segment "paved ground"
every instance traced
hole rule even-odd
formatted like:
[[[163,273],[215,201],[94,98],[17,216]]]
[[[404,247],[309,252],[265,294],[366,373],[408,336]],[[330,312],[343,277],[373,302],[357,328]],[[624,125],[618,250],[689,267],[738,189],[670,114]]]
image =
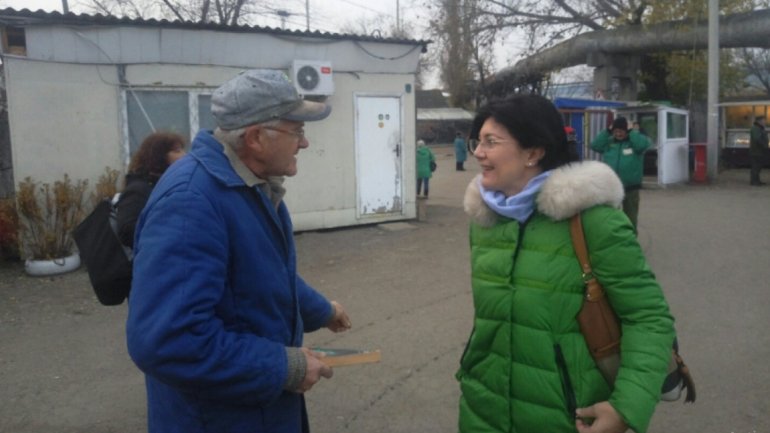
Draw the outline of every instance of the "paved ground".
[[[427,221],[412,222],[297,234],[299,264],[303,277],[329,296],[342,302],[350,312],[355,328],[339,336],[323,331],[307,336],[308,345],[382,349],[383,360],[380,364],[337,368],[333,379],[322,382],[307,395],[313,433],[356,432],[432,433],[456,431],[458,388],[453,376],[471,326],[472,310],[469,281],[466,220],[461,209],[462,192],[476,170],[475,161],[468,162],[469,172],[455,172],[449,147],[438,147],[439,167],[433,180]],[[716,184],[643,190],[639,238],[675,312],[683,352],[699,384],[697,404],[661,403],[649,432],[770,433],[770,339],[767,332],[770,316],[770,189],[747,186],[747,170],[724,172]],[[95,301],[83,270],[52,278],[29,278],[18,264],[1,264],[0,275],[0,433],[126,433],[147,431],[143,378],[127,357],[124,340],[125,306],[104,308]]]

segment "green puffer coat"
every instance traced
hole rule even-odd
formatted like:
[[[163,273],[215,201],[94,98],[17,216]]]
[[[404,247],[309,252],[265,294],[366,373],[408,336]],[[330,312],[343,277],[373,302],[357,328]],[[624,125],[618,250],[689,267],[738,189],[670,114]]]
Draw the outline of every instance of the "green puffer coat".
[[[418,145],[416,152],[417,178],[432,178],[432,172],[430,168],[430,162],[435,161],[435,157],[433,153],[430,148],[425,145]]]
[[[465,209],[472,219],[470,231],[473,293],[475,310],[474,328],[463,356],[457,377],[461,385],[460,432],[560,433],[576,432],[574,410],[608,400],[633,430],[639,433],[645,432],[657,403],[669,360],[674,334],[672,318],[662,292],[646,262],[628,219],[617,207],[622,200],[623,186],[609,167],[599,162],[590,161],[556,169],[543,185],[537,199],[537,210],[525,225],[497,215],[482,201],[476,179],[470,183],[465,199]],[[581,272],[571,241],[568,218],[581,210],[585,235],[594,272],[607,291],[609,299],[622,324],[622,363],[614,391],[610,390],[590,356],[576,320],[584,289]]]

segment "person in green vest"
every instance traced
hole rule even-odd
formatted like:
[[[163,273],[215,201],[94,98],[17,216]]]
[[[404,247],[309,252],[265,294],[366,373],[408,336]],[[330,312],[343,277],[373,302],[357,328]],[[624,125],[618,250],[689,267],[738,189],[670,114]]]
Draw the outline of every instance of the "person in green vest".
[[[610,167],[599,161],[578,162],[569,147],[560,114],[549,100],[537,95],[518,95],[481,106],[473,123],[471,149],[482,172],[468,184],[463,205],[470,218],[471,281],[475,316],[472,330],[456,376],[460,383],[459,426],[460,433],[536,433],[591,433],[646,432],[655,409],[668,368],[674,336],[673,319],[661,289],[645,259],[630,221],[619,208],[623,198],[623,184]],[[614,387],[607,383],[590,354],[576,318],[583,304],[585,284],[569,231],[569,219],[580,212],[594,273],[605,289],[609,300],[622,325],[622,361]]]
[[[431,176],[432,178],[433,167],[435,167],[435,157],[433,153],[423,140],[418,140],[417,143],[416,155],[417,173],[417,196],[420,196],[421,191],[424,191],[424,197],[427,198],[429,194],[429,183]]]
[[[627,119],[623,117],[617,117],[609,128],[599,133],[591,143],[591,149],[598,153],[602,154],[602,160],[612,168],[620,178],[624,186],[625,194],[623,201],[623,210],[630,220],[635,228],[637,227],[640,196],[640,189],[642,189],[644,153],[650,146],[650,140],[635,128],[629,131]]]

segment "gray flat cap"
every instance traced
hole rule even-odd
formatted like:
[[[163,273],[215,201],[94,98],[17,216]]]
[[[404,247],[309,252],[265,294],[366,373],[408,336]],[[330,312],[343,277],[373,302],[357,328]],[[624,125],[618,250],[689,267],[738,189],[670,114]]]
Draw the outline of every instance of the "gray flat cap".
[[[330,114],[332,108],[325,103],[306,101],[300,97],[292,84],[284,73],[274,70],[260,70],[256,69],[243,72],[223,84],[213,92],[211,103],[211,111],[220,129],[231,130],[275,119],[282,119],[301,122],[322,120]]]

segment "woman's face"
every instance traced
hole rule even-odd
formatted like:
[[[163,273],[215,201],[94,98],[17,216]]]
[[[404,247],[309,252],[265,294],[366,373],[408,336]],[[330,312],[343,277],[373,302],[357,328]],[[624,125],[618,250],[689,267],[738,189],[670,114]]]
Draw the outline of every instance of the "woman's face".
[[[186,154],[181,144],[175,146],[167,153],[166,158],[168,165],[172,164],[181,158]]]
[[[508,197],[519,193],[531,179],[542,172],[538,165],[538,161],[545,154],[542,148],[523,149],[517,140],[511,136],[504,126],[496,122],[492,117],[484,122],[479,134],[480,143],[474,152],[474,156],[477,160],[482,170],[481,184],[486,190],[499,191]]]

